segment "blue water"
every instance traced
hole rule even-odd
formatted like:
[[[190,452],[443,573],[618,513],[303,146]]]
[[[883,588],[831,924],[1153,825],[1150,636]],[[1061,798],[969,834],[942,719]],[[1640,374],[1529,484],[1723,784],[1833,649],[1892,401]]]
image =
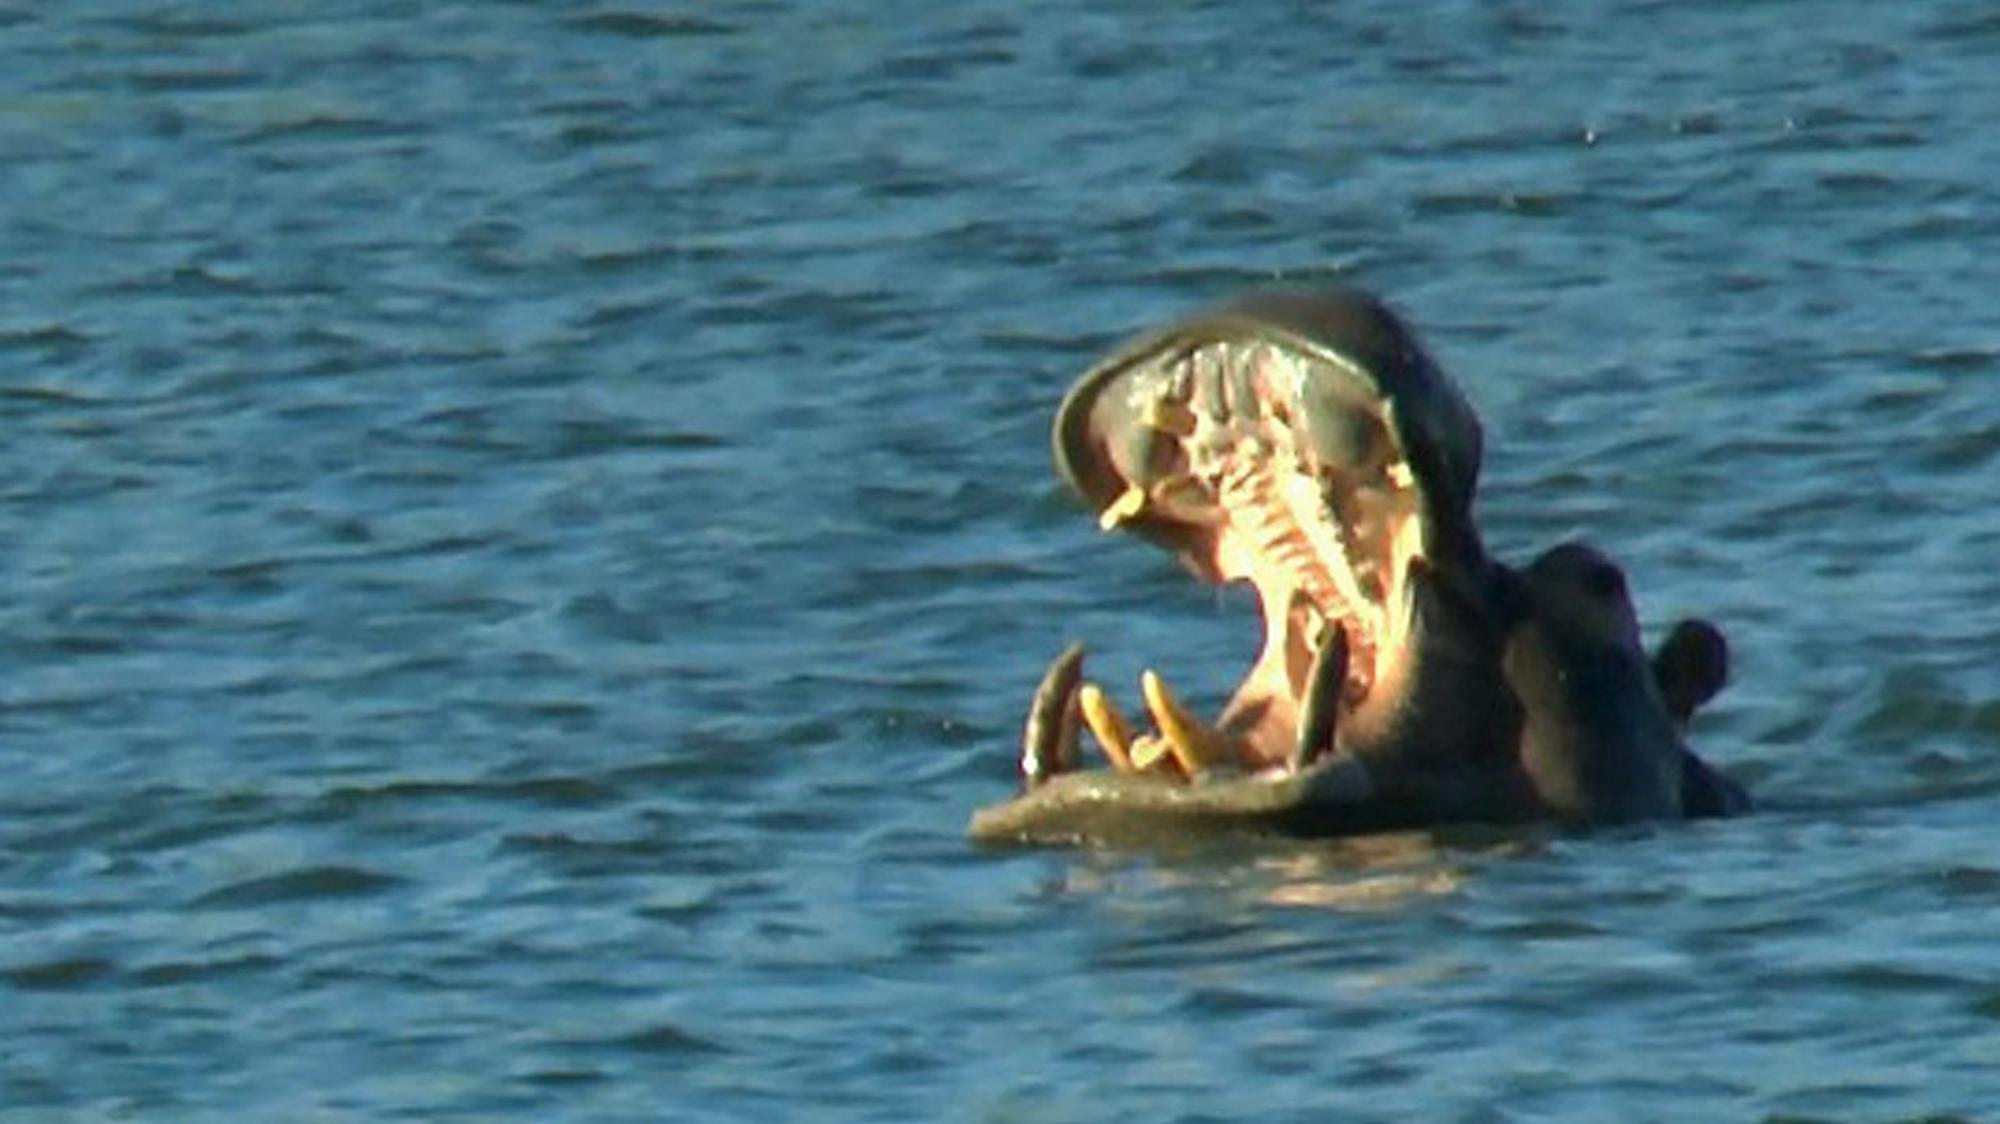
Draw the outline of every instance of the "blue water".
[[[0,4],[0,1116],[26,1120],[1735,1120],[1991,1117],[2000,1090],[2000,383],[2000,23],[1987,3],[1307,4],[1269,0],[941,5],[890,0],[431,4]],[[1411,316],[1487,422],[1482,522],[1504,558],[1583,534],[1627,565],[1648,629],[1700,612],[1732,635],[1739,680],[1698,724],[1697,743],[1768,805],[1746,820],[1439,847],[1417,838],[1163,853],[982,852],[961,838],[968,812],[1009,793],[1022,706],[1044,662],[1073,637],[1128,704],[1142,665],[1213,706],[1255,649],[1253,601],[1190,583],[1154,550],[1097,532],[1049,471],[1045,426],[1068,381],[1126,332],[1258,283],[1336,279],[1380,289]]]

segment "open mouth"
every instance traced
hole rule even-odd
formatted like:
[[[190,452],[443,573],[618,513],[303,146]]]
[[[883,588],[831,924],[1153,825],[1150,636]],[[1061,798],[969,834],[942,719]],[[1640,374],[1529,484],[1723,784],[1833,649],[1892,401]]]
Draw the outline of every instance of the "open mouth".
[[[1265,639],[1251,668],[1212,722],[1189,713],[1156,673],[1146,673],[1141,688],[1156,730],[1138,734],[1097,686],[1080,682],[1076,656],[1058,660],[1038,697],[1023,768],[1052,772],[1079,724],[1087,728],[1114,768],[1194,779],[1210,774],[1289,774],[1334,748],[1334,730],[1367,725],[1398,698],[1412,649],[1413,575],[1450,549],[1451,528],[1462,519],[1480,449],[1476,419],[1394,316],[1368,297],[1343,293],[1258,296],[1143,338],[1086,374],[1064,399],[1053,440],[1059,470],[1098,512],[1101,527],[1137,532],[1174,553],[1203,581],[1252,583],[1260,602]]]
[[[1314,838],[1450,824],[1607,823],[1740,813],[1751,805],[1745,792],[1690,751],[1682,738],[1692,717],[1728,681],[1727,644],[1713,624],[1683,620],[1648,661],[1623,571],[1587,543],[1563,542],[1517,570],[1487,556],[1472,516],[1483,437],[1470,406],[1393,312],[1367,293],[1332,291],[1248,296],[1141,336],[1083,374],[1059,407],[1052,441],[1057,468],[1108,529],[1152,540],[1209,583],[1248,582],[1258,593],[1264,640],[1250,668],[1213,719],[1192,714],[1152,669],[1140,678],[1148,729],[1139,732],[1084,671],[1078,643],[1052,661],[1030,703],[1020,757],[1024,793],[973,815],[971,835],[989,841],[1149,842],[1225,830]],[[1112,768],[1080,767],[1086,728]]]

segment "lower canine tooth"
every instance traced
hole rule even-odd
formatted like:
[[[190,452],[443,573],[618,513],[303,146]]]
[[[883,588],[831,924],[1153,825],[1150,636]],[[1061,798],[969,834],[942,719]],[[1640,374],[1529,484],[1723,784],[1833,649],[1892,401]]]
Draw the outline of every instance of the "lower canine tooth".
[[[1158,675],[1149,670],[1142,674],[1141,685],[1147,706],[1169,748],[1185,773],[1191,778],[1227,761],[1219,735],[1193,714],[1171,693]]]
[[[1307,683],[1291,765],[1294,771],[1302,770],[1323,754],[1332,751],[1341,692],[1345,682],[1349,658],[1349,647],[1345,630],[1335,624],[1328,631],[1312,663]]]
[[[1095,683],[1086,683],[1079,689],[1078,699],[1083,718],[1105,756],[1117,770],[1128,772],[1134,771],[1133,737],[1129,724],[1102,690]]]
[[[1081,643],[1073,643],[1051,662],[1033,697],[1024,729],[1020,770],[1025,787],[1034,788],[1049,778],[1074,767],[1076,734],[1073,708],[1085,652]]]

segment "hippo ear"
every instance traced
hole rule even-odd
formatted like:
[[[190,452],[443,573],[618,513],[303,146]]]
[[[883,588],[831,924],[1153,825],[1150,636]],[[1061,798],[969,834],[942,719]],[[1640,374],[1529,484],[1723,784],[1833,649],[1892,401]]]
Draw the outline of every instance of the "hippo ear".
[[[1675,723],[1684,729],[1698,708],[1714,698],[1728,682],[1729,662],[1727,642],[1719,628],[1704,619],[1690,619],[1679,622],[1657,648],[1652,658],[1652,671],[1668,710]]]

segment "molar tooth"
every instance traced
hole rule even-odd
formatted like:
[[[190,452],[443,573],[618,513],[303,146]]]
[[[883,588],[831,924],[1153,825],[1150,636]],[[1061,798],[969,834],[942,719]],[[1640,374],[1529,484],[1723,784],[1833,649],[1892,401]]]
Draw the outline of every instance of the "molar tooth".
[[[1319,558],[1330,564],[1325,567],[1341,598],[1364,613],[1373,605],[1364,597],[1354,574],[1346,562],[1349,553],[1341,535],[1316,517],[1310,505],[1318,489],[1311,481],[1300,477],[1287,477],[1278,491],[1278,496],[1311,544]]]
[[[1359,559],[1350,559],[1350,564],[1356,575],[1358,584],[1364,587],[1379,591],[1385,586],[1380,575],[1380,568],[1372,558],[1364,556]]]
[[[1131,485],[1099,515],[1099,525],[1102,530],[1108,532],[1137,516],[1145,509],[1147,502],[1146,492],[1136,485]]]
[[[1193,353],[1183,353],[1166,368],[1164,384],[1158,392],[1161,396],[1169,397],[1181,402],[1186,402],[1193,393]]]
[[[1078,700],[1083,718],[1105,756],[1118,771],[1135,772],[1133,737],[1129,723],[1096,683],[1084,683],[1078,692]]]
[[[1193,398],[1215,422],[1224,423],[1231,418],[1222,386],[1226,356],[1217,354],[1219,345],[1212,345],[1195,350],[1190,365],[1193,377]]]
[[[1258,420],[1260,413],[1256,383],[1258,366],[1266,359],[1266,348],[1262,345],[1252,345],[1233,354],[1223,384],[1231,413],[1238,417],[1250,420]]]
[[[1146,704],[1169,748],[1187,776],[1193,778],[1216,766],[1229,763],[1230,756],[1220,735],[1186,708],[1171,692],[1157,674],[1149,669],[1142,674],[1141,685]]]

